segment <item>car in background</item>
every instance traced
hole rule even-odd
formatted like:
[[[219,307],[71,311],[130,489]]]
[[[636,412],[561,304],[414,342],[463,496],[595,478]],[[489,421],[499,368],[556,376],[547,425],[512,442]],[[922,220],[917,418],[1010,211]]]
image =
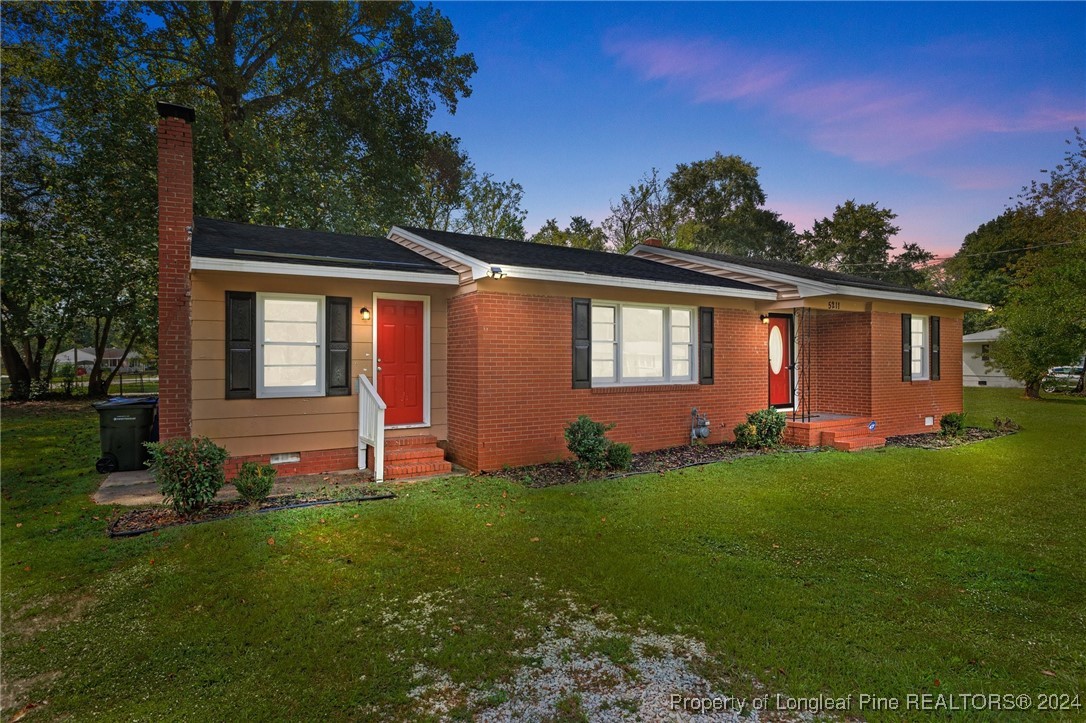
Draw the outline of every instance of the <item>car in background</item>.
[[[1051,368],[1041,384],[1042,390],[1049,393],[1066,392],[1074,391],[1083,372],[1083,366],[1060,366]]]

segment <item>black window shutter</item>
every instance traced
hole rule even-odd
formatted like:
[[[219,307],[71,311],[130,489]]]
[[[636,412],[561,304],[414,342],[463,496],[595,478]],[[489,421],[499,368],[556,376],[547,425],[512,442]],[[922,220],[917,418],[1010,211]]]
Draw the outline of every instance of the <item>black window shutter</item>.
[[[577,389],[591,388],[591,300],[583,298],[572,298],[572,388]]]
[[[911,367],[911,314],[901,314],[902,341],[902,381],[912,381]]]
[[[930,361],[929,365],[930,373],[930,380],[935,381],[939,381],[941,372],[940,367],[940,317],[933,315],[930,319],[929,331],[930,339]]]
[[[256,294],[251,292],[226,291],[226,399],[251,398],[256,397]]]
[[[699,385],[714,385],[714,309],[710,307],[699,307],[698,311]]]
[[[351,353],[351,319],[352,299],[348,297],[330,297],[326,298],[325,324],[326,328],[326,396],[350,395],[351,389],[350,357]]]

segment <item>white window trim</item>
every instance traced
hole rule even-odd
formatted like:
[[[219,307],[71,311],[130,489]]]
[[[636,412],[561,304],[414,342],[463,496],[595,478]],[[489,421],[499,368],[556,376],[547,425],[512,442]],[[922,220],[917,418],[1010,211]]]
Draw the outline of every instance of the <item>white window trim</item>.
[[[916,348],[912,338],[912,326],[913,320],[921,319],[923,326],[923,342],[921,346],[922,352],[920,356],[921,366],[921,371],[919,374],[911,373],[911,381],[926,381],[930,380],[930,322],[929,316],[913,314],[910,319],[910,354],[913,354],[912,350]],[[912,361],[910,357],[910,373]]]
[[[423,337],[423,421],[419,423],[392,425],[386,425],[385,429],[404,429],[427,428],[432,425],[431,410],[431,309],[430,295],[423,295],[403,294],[374,292],[372,310],[372,335],[373,361],[371,373],[371,380],[376,390],[377,386],[377,369],[379,357],[379,351],[377,342],[378,320],[378,299],[406,300],[423,301],[424,324]]]
[[[590,340],[591,338],[591,308],[600,307],[615,308],[615,339],[613,343],[615,350],[615,378],[591,378],[592,387],[627,387],[676,385],[687,384],[694,385],[698,383],[698,320],[696,307],[679,305],[636,303],[601,300],[592,299],[590,311]],[[664,310],[663,366],[665,375],[661,378],[622,378],[622,312],[623,308],[636,308],[659,309]],[[688,344],[690,351],[689,355],[690,375],[689,379],[671,379],[672,328],[671,310],[687,310],[690,315],[691,340]],[[590,369],[592,360],[590,351]]]
[[[325,339],[326,335],[325,312],[325,296],[277,293],[257,293],[257,318],[256,322],[257,332],[257,348],[256,371],[257,377],[256,398],[322,397],[326,395],[325,378]],[[269,300],[313,301],[317,303],[317,311],[318,327],[316,385],[300,387],[280,387],[266,388],[264,384],[264,301]]]

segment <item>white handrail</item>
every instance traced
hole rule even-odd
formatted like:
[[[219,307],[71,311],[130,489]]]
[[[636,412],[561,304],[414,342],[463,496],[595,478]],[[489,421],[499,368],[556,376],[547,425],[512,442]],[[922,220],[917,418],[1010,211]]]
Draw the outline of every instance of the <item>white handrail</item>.
[[[358,469],[366,469],[366,445],[372,445],[374,449],[374,466],[373,475],[375,483],[383,481],[384,469],[384,455],[385,411],[387,406],[365,374],[359,374],[358,395],[359,400],[358,445]]]

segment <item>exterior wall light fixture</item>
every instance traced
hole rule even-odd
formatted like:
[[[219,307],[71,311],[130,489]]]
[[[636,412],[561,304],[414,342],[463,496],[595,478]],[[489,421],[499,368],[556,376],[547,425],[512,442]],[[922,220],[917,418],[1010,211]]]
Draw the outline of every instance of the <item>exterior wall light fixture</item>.
[[[506,273],[498,266],[491,266],[487,272],[486,275],[491,278],[497,279],[501,279],[506,277]]]
[[[371,314],[370,310],[366,307],[361,307],[360,312],[362,319],[367,321],[371,319]]]
[[[759,316],[761,323],[768,325],[770,320],[768,315],[763,314]]]

